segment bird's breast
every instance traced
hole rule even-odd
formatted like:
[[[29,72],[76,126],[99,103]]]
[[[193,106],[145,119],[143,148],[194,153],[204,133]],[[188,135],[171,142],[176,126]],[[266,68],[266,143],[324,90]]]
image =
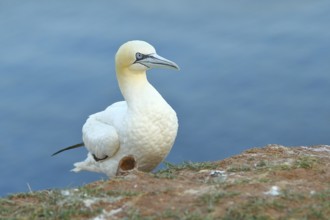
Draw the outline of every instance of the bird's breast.
[[[126,149],[131,149],[131,153],[137,158],[139,168],[145,171],[149,171],[156,167],[168,154],[172,147],[177,134],[178,126],[178,120],[175,112],[167,103],[159,105],[150,105],[136,111],[128,112],[126,123],[129,133],[125,134],[126,139],[124,144]]]

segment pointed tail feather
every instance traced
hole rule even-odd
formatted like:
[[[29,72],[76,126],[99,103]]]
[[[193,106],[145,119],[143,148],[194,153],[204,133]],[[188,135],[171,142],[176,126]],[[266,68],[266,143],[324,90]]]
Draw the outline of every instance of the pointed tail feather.
[[[80,144],[76,144],[62,149],[56,152],[51,155],[52,156],[56,155],[64,151],[80,147],[84,146],[84,143],[78,143]]]

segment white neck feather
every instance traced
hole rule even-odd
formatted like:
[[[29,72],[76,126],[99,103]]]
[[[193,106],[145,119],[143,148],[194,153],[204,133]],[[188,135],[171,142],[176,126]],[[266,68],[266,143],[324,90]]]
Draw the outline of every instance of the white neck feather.
[[[155,88],[151,85],[147,79],[146,71],[137,72],[133,72],[127,69],[117,69],[117,78],[121,92],[125,99],[129,108],[140,108],[146,106],[150,103],[155,104],[165,101]]]

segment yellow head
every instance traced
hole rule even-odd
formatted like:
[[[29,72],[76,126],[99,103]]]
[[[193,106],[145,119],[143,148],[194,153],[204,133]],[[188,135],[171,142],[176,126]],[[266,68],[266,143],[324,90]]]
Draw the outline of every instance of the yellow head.
[[[117,52],[115,60],[117,69],[128,69],[131,71],[145,71],[152,68],[168,68],[180,70],[177,64],[158,55],[157,54],[155,48],[147,42],[136,40],[133,41],[129,41],[122,45]]]

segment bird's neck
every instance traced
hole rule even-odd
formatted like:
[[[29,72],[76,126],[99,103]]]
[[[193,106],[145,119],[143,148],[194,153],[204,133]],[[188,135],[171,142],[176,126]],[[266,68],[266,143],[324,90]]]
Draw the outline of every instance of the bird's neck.
[[[117,78],[121,92],[129,107],[135,107],[144,106],[148,103],[158,100],[162,99],[161,95],[157,91],[149,82],[146,75],[146,71],[137,72],[133,72],[127,69],[117,69]]]

